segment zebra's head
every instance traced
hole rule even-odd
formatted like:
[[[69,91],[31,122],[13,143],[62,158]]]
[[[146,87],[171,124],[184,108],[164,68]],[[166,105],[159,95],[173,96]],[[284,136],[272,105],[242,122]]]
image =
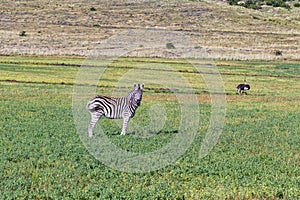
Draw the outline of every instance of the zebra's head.
[[[141,84],[141,85],[134,83],[134,89],[131,93],[131,95],[132,103],[137,104],[135,105],[139,106],[142,100],[142,96],[144,87],[144,83]]]

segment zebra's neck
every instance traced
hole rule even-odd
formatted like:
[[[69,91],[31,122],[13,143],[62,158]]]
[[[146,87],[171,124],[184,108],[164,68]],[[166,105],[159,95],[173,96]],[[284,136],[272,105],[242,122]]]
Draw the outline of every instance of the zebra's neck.
[[[130,96],[128,99],[129,103],[129,105],[135,108],[135,110],[138,106],[138,103],[137,102],[134,98],[134,96]]]
[[[128,103],[129,101],[129,107],[130,105],[133,109],[134,107],[134,110],[139,106],[137,101],[136,101],[134,97],[134,93],[130,93],[127,97]]]

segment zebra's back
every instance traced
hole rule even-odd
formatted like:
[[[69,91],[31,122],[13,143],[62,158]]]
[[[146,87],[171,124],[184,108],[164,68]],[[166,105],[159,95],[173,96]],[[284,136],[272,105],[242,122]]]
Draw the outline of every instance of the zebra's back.
[[[97,96],[89,101],[87,105],[87,109],[91,112],[98,112],[102,115],[105,115],[105,117],[110,118],[116,119],[119,118],[123,118],[124,111],[125,113],[128,108],[127,103],[127,99],[124,97],[118,98],[102,96]]]

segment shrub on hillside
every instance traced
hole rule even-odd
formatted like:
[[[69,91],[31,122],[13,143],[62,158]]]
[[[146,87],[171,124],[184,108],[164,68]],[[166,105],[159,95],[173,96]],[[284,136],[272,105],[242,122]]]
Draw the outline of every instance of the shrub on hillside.
[[[231,5],[239,5],[247,8],[254,9],[260,9],[262,5],[267,5],[275,7],[281,7],[289,9],[290,7],[286,2],[292,0],[227,0],[227,2]]]
[[[20,34],[18,35],[22,37],[27,36],[26,31],[22,31],[19,33]]]
[[[167,49],[175,49],[175,47],[173,43],[167,43],[166,46]]]
[[[300,3],[296,3],[295,2],[294,7],[300,7]]]
[[[279,7],[290,8],[290,6],[283,0],[268,0],[266,1],[266,5],[267,5],[275,7]]]
[[[260,9],[261,7],[261,0],[247,0],[243,1],[239,0],[227,0],[230,5],[239,5],[247,8],[256,9]]]
[[[244,7],[252,9],[261,9],[261,3],[259,1],[255,0],[247,0],[244,5]]]

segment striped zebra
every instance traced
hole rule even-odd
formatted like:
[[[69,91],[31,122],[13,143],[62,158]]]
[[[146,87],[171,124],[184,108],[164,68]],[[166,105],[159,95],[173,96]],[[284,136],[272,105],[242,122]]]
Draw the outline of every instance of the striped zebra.
[[[102,96],[98,96],[90,100],[87,105],[87,108],[91,115],[91,120],[89,125],[88,130],[89,137],[92,137],[93,133],[93,129],[100,117],[104,115],[105,117],[113,119],[118,119],[123,118],[123,126],[122,130],[121,135],[125,135],[127,127],[129,121],[134,115],[136,110],[139,106],[141,102],[144,86],[144,84],[139,85],[134,83],[134,89],[125,97],[118,98]]]

